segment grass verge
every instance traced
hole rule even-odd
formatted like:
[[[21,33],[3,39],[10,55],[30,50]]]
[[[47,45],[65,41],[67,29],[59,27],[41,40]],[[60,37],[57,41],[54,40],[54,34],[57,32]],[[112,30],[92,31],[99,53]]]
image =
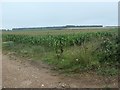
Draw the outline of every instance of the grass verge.
[[[118,69],[115,67],[111,65],[108,65],[108,63],[101,64],[96,56],[96,54],[94,52],[99,45],[100,45],[100,41],[99,43],[95,40],[92,41],[94,42],[89,42],[80,46],[76,46],[68,47],[64,48],[64,51],[58,60],[58,56],[57,58],[55,51],[49,48],[42,46],[37,45],[17,44],[13,42],[4,42],[3,45],[3,49],[4,53],[10,52],[14,52],[16,56],[27,58],[29,58],[34,61],[39,60],[41,60],[49,64],[56,70],[63,73],[68,74],[82,73],[85,72],[93,71],[101,75],[105,75],[109,76],[113,75],[117,75]]]

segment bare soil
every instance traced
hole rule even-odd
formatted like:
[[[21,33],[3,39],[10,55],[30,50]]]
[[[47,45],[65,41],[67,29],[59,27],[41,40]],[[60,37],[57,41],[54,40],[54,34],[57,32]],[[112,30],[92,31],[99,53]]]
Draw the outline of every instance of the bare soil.
[[[47,65],[41,61],[34,62],[34,61],[27,59],[29,60],[24,60],[21,58],[16,57],[10,54],[4,55],[6,54],[2,55],[2,80],[3,88],[101,88],[108,87],[117,88],[118,86],[117,77],[105,77],[99,76],[94,73],[78,74],[79,75],[65,76],[64,74],[60,74],[57,72],[51,69],[49,65]]]

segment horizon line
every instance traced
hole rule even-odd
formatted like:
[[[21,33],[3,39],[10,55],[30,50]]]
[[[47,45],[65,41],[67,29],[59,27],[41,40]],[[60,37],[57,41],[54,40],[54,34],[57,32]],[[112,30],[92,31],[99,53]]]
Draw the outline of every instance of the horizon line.
[[[18,27],[6,28],[2,27],[4,28],[0,27],[0,29],[6,29],[11,30],[15,28],[39,28],[52,27],[56,27],[69,26],[100,26],[100,25],[104,27],[111,26],[120,26],[120,25],[108,25],[96,24],[92,24],[80,25],[68,24],[64,25],[56,25],[44,26],[32,26],[22,27]]]

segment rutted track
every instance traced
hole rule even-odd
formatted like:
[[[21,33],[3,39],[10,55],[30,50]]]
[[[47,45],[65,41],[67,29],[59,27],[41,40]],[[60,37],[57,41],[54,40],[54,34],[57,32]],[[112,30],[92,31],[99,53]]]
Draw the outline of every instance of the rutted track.
[[[111,79],[113,80],[106,79],[106,82],[105,79],[96,75],[95,76],[91,74],[92,75],[82,75],[76,78],[74,77],[70,77],[64,76],[50,70],[49,66],[46,65],[41,62],[39,62],[39,67],[34,66],[36,65],[31,64],[31,61],[28,61],[22,60],[13,56],[14,57],[7,55],[3,55],[2,61],[3,63],[3,72],[2,76],[3,80],[3,87],[12,88],[97,88],[106,87],[107,82],[108,83],[108,87],[117,87],[117,80],[115,79]]]

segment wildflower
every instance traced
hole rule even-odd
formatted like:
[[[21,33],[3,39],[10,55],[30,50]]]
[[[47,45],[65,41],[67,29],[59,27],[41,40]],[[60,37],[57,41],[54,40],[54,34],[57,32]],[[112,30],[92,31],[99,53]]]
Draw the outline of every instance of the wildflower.
[[[61,60],[64,61],[64,59]]]
[[[76,59],[77,62],[79,59]]]

